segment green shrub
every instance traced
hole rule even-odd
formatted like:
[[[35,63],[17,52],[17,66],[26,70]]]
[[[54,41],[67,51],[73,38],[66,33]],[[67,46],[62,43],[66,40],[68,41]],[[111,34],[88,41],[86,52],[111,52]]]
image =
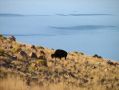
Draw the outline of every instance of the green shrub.
[[[0,39],[7,39],[7,38],[0,34]]]
[[[78,54],[80,52],[74,51],[74,53]]]
[[[40,46],[37,47],[40,49],[44,49],[44,47]]]
[[[84,53],[80,52],[81,55],[84,55]]]
[[[82,55],[84,55],[84,53],[76,51],[74,53]]]
[[[0,38],[4,36],[0,34]]]

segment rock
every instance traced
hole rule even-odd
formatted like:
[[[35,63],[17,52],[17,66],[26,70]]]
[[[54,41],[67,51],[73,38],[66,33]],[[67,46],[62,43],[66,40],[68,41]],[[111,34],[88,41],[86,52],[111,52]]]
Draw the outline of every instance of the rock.
[[[45,55],[45,52],[44,51],[40,51],[41,54],[44,55]]]
[[[14,60],[17,60],[17,56],[12,56],[13,61]]]
[[[23,57],[27,57],[28,56],[26,52],[24,51],[20,51],[19,54]]]
[[[36,54],[37,53],[32,52],[30,55],[31,58],[38,58]]]
[[[16,39],[13,35],[9,37],[10,40],[15,41],[16,41]]]
[[[6,64],[4,60],[0,60],[0,66],[4,66]]]
[[[45,56],[40,56],[37,58],[46,60]]]

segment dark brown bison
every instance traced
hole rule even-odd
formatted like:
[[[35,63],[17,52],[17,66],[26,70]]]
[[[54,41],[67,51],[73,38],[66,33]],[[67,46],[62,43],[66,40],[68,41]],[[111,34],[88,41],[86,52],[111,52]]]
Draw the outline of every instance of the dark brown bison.
[[[51,57],[54,58],[60,58],[60,60],[63,56],[65,59],[65,61],[68,53],[66,51],[59,49],[58,49],[53,53],[55,54],[51,54]]]

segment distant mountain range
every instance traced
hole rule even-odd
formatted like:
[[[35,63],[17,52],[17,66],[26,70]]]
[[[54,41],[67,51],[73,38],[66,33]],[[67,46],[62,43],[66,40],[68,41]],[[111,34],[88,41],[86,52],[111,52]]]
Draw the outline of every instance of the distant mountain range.
[[[51,16],[49,15],[48,15],[44,14],[46,15],[42,14],[41,15],[39,14],[32,14],[26,15],[20,14],[16,14],[4,13],[0,13],[0,16]]]
[[[21,14],[14,14],[4,13],[0,13],[0,16],[25,16]]]
[[[113,14],[78,14],[74,13],[68,14],[64,14],[58,13],[60,14],[55,14],[53,15],[62,16],[104,16],[107,15],[105,16],[111,15]],[[4,13],[0,13],[0,16],[50,16],[52,15],[44,14],[32,14],[28,15],[18,14]]]
[[[77,14],[73,13],[71,14],[57,14],[55,15],[62,16],[98,16],[109,15],[113,15],[111,14]]]
[[[103,25],[78,25],[80,26],[75,26],[63,27],[51,26],[49,27],[54,29],[58,29],[62,30],[60,29],[67,30],[94,30],[104,28],[113,28],[117,26],[110,26],[112,25],[107,26]]]

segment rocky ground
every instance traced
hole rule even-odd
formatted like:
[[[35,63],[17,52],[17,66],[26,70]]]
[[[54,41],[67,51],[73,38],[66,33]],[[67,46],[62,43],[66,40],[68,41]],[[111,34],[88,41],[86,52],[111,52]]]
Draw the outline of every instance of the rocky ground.
[[[45,48],[41,46],[27,45],[16,41],[15,37],[11,36],[9,37],[5,37],[1,35],[0,36],[0,80],[7,77],[8,75],[12,75],[19,76],[23,79],[28,86],[35,85],[43,86],[45,85],[47,86],[51,84],[51,83],[54,84],[63,83],[66,85],[78,87],[88,90],[98,90],[119,90],[119,62],[114,62],[110,60],[104,59],[103,57],[96,55],[92,56],[88,56],[84,54],[81,52],[69,52],[66,61],[63,57],[61,60],[57,58],[56,60],[51,58],[51,54],[56,50],[52,49]]]

